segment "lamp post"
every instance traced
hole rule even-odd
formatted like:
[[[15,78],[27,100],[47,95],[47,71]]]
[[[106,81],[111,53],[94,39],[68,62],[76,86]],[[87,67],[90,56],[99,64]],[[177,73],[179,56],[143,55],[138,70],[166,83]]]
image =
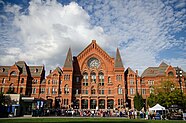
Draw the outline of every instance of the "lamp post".
[[[176,71],[176,76],[178,78],[178,81],[180,86],[181,96],[182,97],[182,101],[183,101],[183,93],[182,93],[182,70],[178,66]],[[183,105],[182,105],[182,108],[183,108]],[[182,104],[183,104],[183,103]]]

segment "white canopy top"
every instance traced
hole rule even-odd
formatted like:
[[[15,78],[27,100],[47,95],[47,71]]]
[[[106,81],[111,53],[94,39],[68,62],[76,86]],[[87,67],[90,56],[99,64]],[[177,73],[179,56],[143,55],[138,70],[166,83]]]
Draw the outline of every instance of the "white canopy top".
[[[153,107],[148,109],[151,111],[152,111],[155,110],[153,111],[160,110],[165,110],[165,107],[162,106],[158,104],[157,104]]]

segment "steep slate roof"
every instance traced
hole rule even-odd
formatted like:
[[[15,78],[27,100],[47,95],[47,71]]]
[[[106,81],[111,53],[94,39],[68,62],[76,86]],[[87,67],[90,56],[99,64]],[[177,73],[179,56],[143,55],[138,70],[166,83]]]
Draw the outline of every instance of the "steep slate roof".
[[[71,48],[69,48],[66,59],[64,64],[64,68],[72,68],[73,67],[72,62],[72,57]]]
[[[102,49],[96,42],[96,40],[92,40],[92,42],[85,48],[84,49],[84,50],[79,53],[77,57],[81,56],[87,49],[93,45],[96,45],[94,46],[98,48],[96,49],[100,49],[106,56],[108,56],[109,59],[113,59],[112,58],[107,52],[104,52],[106,51]]]
[[[8,72],[11,66],[0,66],[0,75],[4,75],[7,76],[8,74]]]
[[[62,69],[61,71],[60,67],[57,67],[54,71],[49,74],[47,77],[50,77],[53,73],[55,71],[57,71],[61,76],[62,74]]]
[[[159,69],[159,71],[158,75],[162,76],[160,75],[165,75],[165,70],[167,69],[168,65],[166,63],[162,62],[159,66],[159,67],[158,71]]]
[[[23,61],[19,61],[14,64],[17,65],[19,69],[20,73],[20,74],[25,75],[27,76],[28,74],[28,68],[25,62]]]
[[[128,66],[127,70],[133,72],[135,72],[129,67]]]
[[[158,68],[159,67],[148,67],[142,74],[141,76],[144,77],[153,77],[157,76],[159,71]]]
[[[120,53],[118,47],[117,49],[115,61],[115,66],[116,68],[120,68],[123,67],[122,59],[121,58]]]
[[[44,69],[43,66],[29,66],[30,72],[32,77],[33,76],[41,76],[43,69]]]
[[[149,67],[142,73],[142,77],[150,77],[163,76],[165,75],[165,72],[168,66],[166,63],[162,62],[159,66],[160,67]]]

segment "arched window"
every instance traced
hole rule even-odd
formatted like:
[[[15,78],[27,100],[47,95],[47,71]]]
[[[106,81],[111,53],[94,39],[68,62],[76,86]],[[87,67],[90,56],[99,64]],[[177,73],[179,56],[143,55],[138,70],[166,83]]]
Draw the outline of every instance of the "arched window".
[[[99,84],[100,86],[104,86],[104,75],[101,71],[99,74]]]
[[[91,89],[91,94],[96,94],[96,91],[93,86]]]
[[[88,86],[88,73],[84,72],[86,73],[83,73],[83,86]]]
[[[69,94],[69,89],[68,85],[65,85],[64,89],[64,93],[67,94]]]
[[[96,82],[96,73],[95,72],[91,72],[91,82],[97,83]]]
[[[122,94],[122,88],[120,84],[118,87],[118,94]]]
[[[173,77],[174,75],[172,71],[168,73],[169,78],[170,77]]]
[[[17,73],[14,71],[12,71],[10,75],[13,76],[17,76]]]
[[[108,79],[108,83],[113,83],[111,81],[111,77],[109,75]]]

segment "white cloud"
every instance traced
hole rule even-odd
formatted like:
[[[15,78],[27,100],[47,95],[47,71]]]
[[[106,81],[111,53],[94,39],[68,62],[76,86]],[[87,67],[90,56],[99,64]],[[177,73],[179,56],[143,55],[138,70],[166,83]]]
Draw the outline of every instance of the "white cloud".
[[[175,38],[175,33],[178,33],[186,28],[186,10],[183,6],[185,2],[175,1],[166,1],[156,0],[158,1],[140,0],[135,1],[129,0],[108,0],[104,1],[100,0],[92,1],[80,1],[78,4],[74,2],[64,6],[54,0],[55,1],[48,0],[45,2],[38,0],[32,0],[28,8],[28,15],[20,12],[21,7],[16,5],[8,5],[4,8],[8,11],[14,15],[14,17],[2,20],[7,22],[4,24],[9,26],[3,26],[3,30],[0,30],[1,43],[0,48],[1,53],[0,56],[1,65],[11,64],[18,60],[24,60],[28,63],[33,64],[45,64],[48,69],[54,69],[56,65],[63,66],[67,50],[70,46],[72,49],[73,55],[77,55],[80,52],[90,43],[92,39],[96,39],[99,45],[108,51],[113,56],[115,56],[116,48],[119,47],[123,60],[124,66],[139,70],[140,74],[146,68],[150,66],[156,66],[161,62],[156,59],[165,60],[164,58],[159,58],[159,53],[165,49],[169,49],[175,46],[180,47],[184,50],[186,41],[185,37],[178,39]],[[177,64],[181,66],[186,70],[186,58],[175,58],[170,58],[171,64]],[[177,12],[174,7],[180,8]],[[6,51],[6,47],[12,47]]]
[[[109,43],[114,47],[120,46],[121,52],[123,59],[123,61],[126,67],[130,66],[134,69],[139,69],[141,74],[146,67],[159,65],[160,61],[157,61],[159,54],[162,50],[169,49],[175,46],[180,46],[179,39],[175,39],[174,34],[184,30],[186,27],[186,23],[184,20],[186,19],[185,8],[181,8],[178,12],[173,7],[176,1],[170,1],[173,3],[167,2],[163,2],[159,0],[158,1],[140,0],[136,1],[126,0],[121,0],[103,1],[99,0],[91,3],[90,1],[84,2],[79,3],[91,14],[91,20],[93,24],[103,27],[105,33],[110,35],[109,39]],[[176,63],[181,62],[178,64],[184,64],[183,61],[186,62],[186,58],[182,58]],[[182,4],[178,0],[178,4]],[[184,69],[186,69],[186,67],[183,65]],[[159,59],[163,61],[163,58]]]
[[[18,29],[14,33],[16,34],[12,37],[16,39],[17,43],[21,45],[15,47],[13,46],[7,48],[4,55],[2,54],[0,58],[1,64],[11,64],[18,60],[24,60],[28,63],[33,64],[40,64],[45,63],[48,69],[54,69],[58,65],[63,66],[64,61],[69,47],[71,47],[74,55],[77,55],[84,47],[90,43],[92,39],[96,39],[100,45],[105,43],[105,36],[101,27],[89,25],[90,18],[86,11],[81,8],[78,4],[73,2],[68,5],[63,6],[59,3],[55,1],[45,1],[47,2],[39,1],[31,1],[29,7],[28,6],[29,14],[27,15],[23,14],[18,11],[22,8],[16,5],[12,6],[8,5],[5,10],[12,13],[15,15],[12,27]],[[10,37],[11,35],[6,34]]]

